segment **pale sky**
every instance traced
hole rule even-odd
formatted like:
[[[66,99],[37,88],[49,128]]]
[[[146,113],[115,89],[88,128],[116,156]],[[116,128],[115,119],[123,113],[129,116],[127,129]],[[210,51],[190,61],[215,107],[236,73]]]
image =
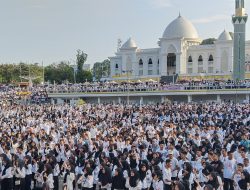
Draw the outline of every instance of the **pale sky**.
[[[76,50],[80,49],[88,54],[88,59],[87,63],[92,64],[95,62],[103,60],[110,56],[113,56],[117,46],[117,39],[121,38],[124,43],[131,36],[140,48],[152,48],[157,47],[157,41],[162,35],[168,24],[177,17],[180,11],[182,16],[192,21],[201,39],[212,37],[217,38],[223,30],[233,31],[233,26],[231,22],[231,15],[234,14],[234,0],[128,0],[0,0],[0,63],[36,62],[47,64],[58,61],[75,59]],[[245,0],[245,7],[250,15],[250,0]],[[250,40],[250,21],[247,22],[247,39]]]

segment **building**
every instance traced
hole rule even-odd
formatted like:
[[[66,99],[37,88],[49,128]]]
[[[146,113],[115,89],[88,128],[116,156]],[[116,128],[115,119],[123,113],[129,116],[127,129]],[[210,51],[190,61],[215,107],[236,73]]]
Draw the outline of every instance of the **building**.
[[[233,75],[234,67],[238,62],[234,64],[234,40],[228,31],[224,30],[218,37],[214,44],[205,45],[201,45],[202,39],[200,39],[197,31],[193,24],[187,19],[180,15],[176,19],[171,22],[166,28],[162,36],[158,42],[159,48],[142,49],[137,46],[135,41],[131,37],[119,48],[114,56],[110,57],[111,65],[111,76],[112,80],[137,79],[148,79],[173,78],[178,75],[181,78],[209,78],[213,79],[217,78],[224,79],[229,79]],[[250,79],[250,41],[246,41],[241,38],[240,46],[243,50],[245,48],[244,58],[240,58],[244,63],[242,70],[246,71],[246,77]],[[244,0],[237,0],[235,2],[241,1],[244,8]],[[236,6],[236,13],[240,10]],[[237,29],[234,30],[237,34]]]

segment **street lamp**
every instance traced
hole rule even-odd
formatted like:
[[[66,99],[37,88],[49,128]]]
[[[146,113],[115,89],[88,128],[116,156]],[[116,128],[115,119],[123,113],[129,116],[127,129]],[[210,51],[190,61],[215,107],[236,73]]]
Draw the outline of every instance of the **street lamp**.
[[[74,71],[73,75],[74,73],[74,83],[76,83],[76,77],[77,69],[77,65],[75,60],[71,59],[72,62],[74,62],[74,64],[70,66],[73,68],[73,73]]]
[[[122,72],[127,74],[127,105],[129,105],[129,90],[128,86],[129,78],[129,74],[130,74],[134,71],[132,70],[123,70]]]

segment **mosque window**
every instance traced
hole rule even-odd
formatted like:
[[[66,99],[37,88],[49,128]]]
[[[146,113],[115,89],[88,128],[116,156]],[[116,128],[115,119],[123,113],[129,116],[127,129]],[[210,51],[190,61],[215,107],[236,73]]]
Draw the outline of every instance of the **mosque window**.
[[[193,62],[192,57],[193,56],[189,56],[188,60],[189,64],[191,62]]]
[[[150,57],[148,64],[150,65],[151,64],[152,66],[153,63],[151,58]]]
[[[214,61],[212,54],[211,56],[210,54],[208,62],[209,61]]]
[[[198,65],[201,66],[203,65],[203,59],[201,55],[200,55],[198,59]]]
[[[141,58],[139,61],[139,65],[143,65],[143,62]]]
[[[118,69],[119,67],[117,63],[116,62],[115,68]]]
[[[198,59],[198,62],[203,62],[203,59],[201,55],[200,55]]]

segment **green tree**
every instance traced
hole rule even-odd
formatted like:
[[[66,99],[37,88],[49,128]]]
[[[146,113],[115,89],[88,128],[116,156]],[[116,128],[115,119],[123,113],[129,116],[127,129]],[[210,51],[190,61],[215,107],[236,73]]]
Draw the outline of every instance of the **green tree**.
[[[20,76],[29,77],[29,76],[33,77],[37,77],[37,79],[32,82],[35,84],[37,84],[41,82],[42,80],[42,67],[37,63],[33,64],[21,63],[17,64],[13,63],[14,64],[1,64],[0,67],[0,82],[3,83],[17,83],[23,81],[28,81],[28,79],[21,78]]]
[[[205,45],[214,44],[214,42],[217,40],[214,38],[209,38],[204,40],[203,40],[201,44],[201,45]]]
[[[101,62],[96,62],[93,67],[92,71],[93,75],[97,81],[100,81],[101,78],[110,76],[110,61],[111,60],[107,59]]]
[[[73,69],[68,62],[62,61],[58,64],[54,63],[45,67],[45,81],[49,81],[50,83],[54,83],[55,80],[55,82],[60,84],[66,81],[73,83],[74,81],[74,73]]]
[[[86,76],[87,73],[84,71],[83,70],[83,66],[87,59],[87,54],[82,51],[78,49],[77,51],[76,60],[77,67],[76,80],[77,83],[82,83],[87,79]]]

